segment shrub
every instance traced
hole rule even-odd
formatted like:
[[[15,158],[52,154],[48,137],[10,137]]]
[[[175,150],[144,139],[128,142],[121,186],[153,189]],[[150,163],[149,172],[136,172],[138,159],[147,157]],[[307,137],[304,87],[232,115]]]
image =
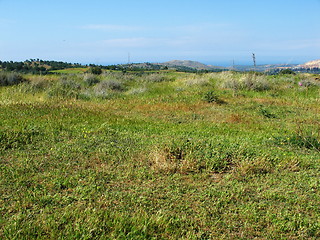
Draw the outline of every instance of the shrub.
[[[92,74],[98,75],[102,74],[102,69],[99,67],[92,67],[87,71]]]
[[[114,80],[105,80],[101,82],[96,86],[96,90],[100,90],[103,91],[107,90],[122,91],[124,90],[123,84],[121,82]]]
[[[259,91],[263,91],[271,89],[271,85],[267,79],[266,76],[261,75],[259,76],[255,74],[249,74],[251,73],[243,75],[240,79],[233,78],[235,77],[231,78],[224,79],[223,84],[222,82],[222,87],[229,88],[235,90],[248,90]]]
[[[128,90],[128,94],[133,95],[141,94],[147,91],[147,88],[143,87],[138,87],[140,88],[134,88],[129,91]]]
[[[239,81],[241,81],[242,89],[257,91],[263,91],[268,90],[270,89],[270,85],[266,78],[263,76],[258,76],[254,74],[247,74]]]
[[[21,89],[22,92],[29,93],[37,93],[49,88],[54,84],[51,83],[53,82],[41,77],[37,77],[37,78],[31,81],[26,84],[22,84],[20,89]]]
[[[59,82],[50,89],[49,88],[48,95],[51,97],[57,96],[60,97],[72,98],[76,98],[79,96],[81,88],[80,84],[74,80],[70,79],[62,78]]]
[[[203,97],[203,100],[209,103],[214,103],[212,102],[216,103],[221,104],[225,102],[219,98],[214,91],[209,91],[205,93]]]
[[[84,76],[84,80],[85,84],[89,85],[87,86],[92,86],[100,82],[100,79],[96,76],[93,74],[85,74]]]
[[[23,82],[24,82],[28,81],[19,74],[12,72],[0,72],[0,86],[7,86],[16,85]]]
[[[191,78],[186,81],[186,85],[189,86],[206,86],[210,85],[210,83],[209,78],[208,78],[201,76],[202,77],[192,78]]]
[[[293,70],[289,69],[282,69],[279,73],[280,75],[289,74],[296,75],[296,74]]]

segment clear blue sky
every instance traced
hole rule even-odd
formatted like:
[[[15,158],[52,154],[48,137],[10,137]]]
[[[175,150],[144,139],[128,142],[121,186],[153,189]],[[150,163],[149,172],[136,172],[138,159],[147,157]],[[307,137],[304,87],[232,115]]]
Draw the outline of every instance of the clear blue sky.
[[[0,0],[0,60],[20,61],[32,58],[73,62],[102,64],[117,63],[124,63],[128,61],[128,52],[132,62],[161,62],[175,59],[200,61],[205,63],[231,65],[233,58],[236,64],[242,64],[251,63],[251,54],[256,53],[257,64],[272,63],[300,63],[315,59],[320,59],[320,0],[225,0],[221,1],[209,0],[164,0],[160,1],[140,0],[105,1],[91,0]]]

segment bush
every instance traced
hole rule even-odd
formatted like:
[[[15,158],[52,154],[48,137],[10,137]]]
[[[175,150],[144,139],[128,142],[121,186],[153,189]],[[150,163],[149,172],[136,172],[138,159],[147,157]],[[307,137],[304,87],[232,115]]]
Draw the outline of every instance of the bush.
[[[230,78],[225,79],[222,84],[223,87],[228,88],[235,90],[248,90],[259,91],[263,91],[271,89],[271,86],[266,77],[267,76],[259,76],[255,74],[245,74],[240,79]]]
[[[23,82],[24,82],[28,81],[19,74],[12,72],[11,73],[7,72],[0,72],[0,86],[8,86],[15,85],[19,84]]]
[[[106,90],[123,91],[124,89],[123,84],[121,82],[114,80],[105,80],[101,82],[96,86],[96,90],[100,90],[102,91]]]
[[[96,76],[92,74],[87,74],[85,75],[84,76],[84,80],[85,84],[89,85],[87,86],[92,86],[100,82],[100,79]]]
[[[205,93],[203,97],[203,100],[209,103],[214,103],[212,102],[216,103],[221,104],[225,102],[219,98],[214,91],[209,91]]]
[[[44,78],[40,77],[36,77],[38,78],[32,80],[26,84],[22,84],[19,86],[21,86],[20,88],[22,92],[35,94],[46,90],[50,88],[53,84],[53,82]]]
[[[281,75],[285,74],[289,74],[296,75],[296,74],[293,70],[289,69],[283,69],[278,73]]]
[[[266,78],[263,76],[257,76],[254,74],[246,74],[241,80],[241,84],[243,89],[257,91],[263,91],[268,90],[270,89],[270,85]]]
[[[78,98],[81,88],[80,84],[74,80],[70,80],[68,79],[62,78],[59,82],[48,91],[48,95],[51,97],[57,96],[58,97],[74,98]]]
[[[209,78],[208,78],[201,76],[200,77],[192,78],[191,78],[186,81],[186,85],[189,86],[208,86],[210,85],[210,81]]]
[[[93,74],[98,75],[102,74],[102,69],[99,67],[91,67],[88,72]]]

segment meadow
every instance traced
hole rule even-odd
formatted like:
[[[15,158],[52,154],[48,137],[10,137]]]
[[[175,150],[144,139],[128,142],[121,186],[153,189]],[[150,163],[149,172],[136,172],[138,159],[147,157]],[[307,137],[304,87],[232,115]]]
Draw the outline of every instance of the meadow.
[[[1,73],[4,85],[0,89],[0,239],[320,239],[320,117],[320,88],[319,75],[305,74],[281,74],[270,76],[259,73],[222,72],[218,73],[143,72],[105,72],[99,76],[80,72],[48,76],[24,75],[19,84],[7,84],[12,73]]]

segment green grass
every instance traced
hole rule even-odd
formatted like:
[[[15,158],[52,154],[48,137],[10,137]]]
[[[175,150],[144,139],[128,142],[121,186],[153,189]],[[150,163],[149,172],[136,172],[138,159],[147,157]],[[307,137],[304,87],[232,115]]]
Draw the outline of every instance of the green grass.
[[[89,83],[88,78],[81,75],[70,75],[61,77],[39,76],[26,76],[30,81],[19,85],[0,88],[0,238],[5,239],[254,239],[318,239],[320,235],[320,195],[318,187],[320,183],[320,143],[319,98],[320,88],[313,75],[284,76],[251,76],[239,73],[189,74],[171,73],[148,74],[126,73],[108,73]],[[308,86],[298,86],[299,81],[311,82]],[[229,82],[240,81],[238,85]]]
[[[87,71],[88,71],[89,68],[67,68],[69,69],[55,70],[49,72],[55,73],[70,74],[78,74],[83,73]]]

